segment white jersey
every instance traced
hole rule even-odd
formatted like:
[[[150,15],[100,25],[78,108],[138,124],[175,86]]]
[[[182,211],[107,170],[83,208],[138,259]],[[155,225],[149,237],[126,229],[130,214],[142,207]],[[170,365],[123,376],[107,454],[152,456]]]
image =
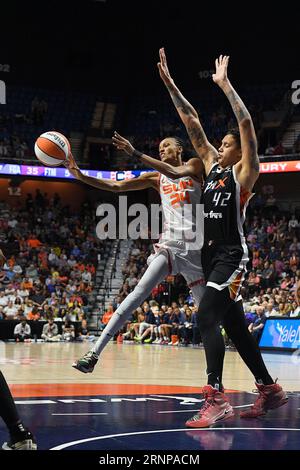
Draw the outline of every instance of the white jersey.
[[[203,222],[204,218],[201,212],[200,200],[201,196],[201,184],[190,177],[184,177],[173,180],[163,175],[160,175],[159,187],[162,203],[163,225],[163,231],[158,242],[154,246],[155,254],[148,257],[148,265],[158,256],[162,254],[167,257],[169,268],[169,274],[175,275],[179,273],[183,275],[189,286],[193,291],[193,296],[197,298],[197,305],[199,305],[200,297],[203,292],[204,279],[201,262],[201,250],[203,242]]]
[[[200,201],[201,195],[201,183],[190,177],[183,177],[173,180],[163,175],[160,175],[159,188],[161,197],[163,220],[163,232],[161,235],[159,243],[170,241],[180,241],[184,243],[187,250],[196,250],[202,248],[203,240],[203,218],[201,215]]]

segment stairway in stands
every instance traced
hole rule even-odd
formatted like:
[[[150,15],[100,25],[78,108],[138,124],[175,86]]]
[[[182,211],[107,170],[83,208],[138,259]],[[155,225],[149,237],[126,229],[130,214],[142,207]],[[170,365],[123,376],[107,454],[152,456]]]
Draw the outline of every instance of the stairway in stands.
[[[288,152],[292,152],[293,146],[297,138],[300,134],[300,120],[298,121],[297,122],[293,120],[289,125],[284,134],[282,140],[282,145],[286,148]]]
[[[114,301],[119,292],[119,291],[123,284],[123,280],[122,269],[126,266],[133,243],[131,240],[118,240],[113,242],[110,255],[107,262],[98,295],[97,296],[98,308],[97,315],[97,319],[99,322],[99,316],[104,313],[107,308],[109,303]]]

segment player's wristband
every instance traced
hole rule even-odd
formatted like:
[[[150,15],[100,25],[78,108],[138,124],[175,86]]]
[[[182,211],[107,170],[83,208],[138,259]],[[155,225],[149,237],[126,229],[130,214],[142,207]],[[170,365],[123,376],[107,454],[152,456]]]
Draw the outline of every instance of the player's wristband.
[[[132,154],[132,156],[137,157],[135,158],[140,158],[143,154],[144,153],[137,150],[135,148]]]

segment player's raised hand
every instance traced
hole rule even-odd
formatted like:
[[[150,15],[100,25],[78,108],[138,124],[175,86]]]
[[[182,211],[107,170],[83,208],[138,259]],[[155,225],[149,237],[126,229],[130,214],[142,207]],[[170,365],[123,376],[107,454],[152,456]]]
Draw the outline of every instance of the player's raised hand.
[[[164,48],[159,49],[160,63],[159,61],[157,65],[158,67],[160,76],[164,82],[167,87],[174,84],[173,80],[168,69],[167,61],[165,53]]]
[[[114,134],[114,136],[112,138],[113,145],[118,149],[125,151],[127,154],[132,155],[134,151],[134,148],[130,142],[115,131]]]
[[[215,83],[221,87],[226,83],[228,82],[227,70],[229,61],[229,56],[225,56],[221,55],[215,61],[216,70],[215,74],[212,75],[212,78]]]

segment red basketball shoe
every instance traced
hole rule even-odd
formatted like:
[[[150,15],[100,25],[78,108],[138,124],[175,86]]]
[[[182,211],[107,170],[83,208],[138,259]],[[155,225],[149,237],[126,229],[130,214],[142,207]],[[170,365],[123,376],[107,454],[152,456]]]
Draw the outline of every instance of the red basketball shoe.
[[[225,394],[212,387],[211,385],[206,385],[208,386],[203,387],[203,392],[205,400],[204,404],[197,414],[185,423],[186,427],[199,428],[203,428],[208,427],[221,420],[225,420],[234,415],[233,407],[229,404],[228,399]]]
[[[265,415],[268,410],[275,409],[287,403],[288,398],[280,385],[276,383],[269,385],[255,384],[259,392],[259,395],[252,407],[248,410],[243,411],[239,414],[243,418],[254,418]]]

